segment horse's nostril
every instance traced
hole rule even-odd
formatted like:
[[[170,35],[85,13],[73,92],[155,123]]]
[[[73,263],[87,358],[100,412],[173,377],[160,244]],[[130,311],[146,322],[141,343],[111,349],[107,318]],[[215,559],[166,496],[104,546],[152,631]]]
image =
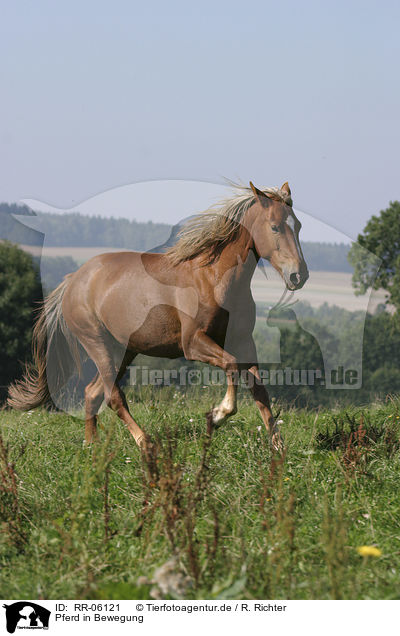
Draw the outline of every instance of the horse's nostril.
[[[296,286],[297,285],[300,283],[301,277],[300,279],[300,274],[296,272],[297,273],[292,273],[290,276],[290,280],[292,284]]]

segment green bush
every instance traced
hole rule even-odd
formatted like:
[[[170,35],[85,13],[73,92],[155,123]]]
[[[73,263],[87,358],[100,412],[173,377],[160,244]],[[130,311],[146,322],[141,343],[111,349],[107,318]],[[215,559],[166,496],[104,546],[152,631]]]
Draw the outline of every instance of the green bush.
[[[38,270],[31,256],[14,245],[8,242],[2,242],[0,246],[0,349],[1,353],[0,378],[0,401],[4,400],[7,390],[7,384],[21,376],[24,364],[31,357],[31,347],[32,329],[34,318],[34,311],[42,297],[42,290],[39,277]]]

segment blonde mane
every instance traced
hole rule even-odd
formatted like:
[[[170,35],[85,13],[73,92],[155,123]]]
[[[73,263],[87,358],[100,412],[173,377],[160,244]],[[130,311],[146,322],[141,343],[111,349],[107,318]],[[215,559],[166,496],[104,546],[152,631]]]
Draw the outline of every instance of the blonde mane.
[[[174,265],[192,259],[201,254],[208,254],[214,259],[222,248],[236,237],[241,228],[242,220],[246,212],[256,200],[251,188],[241,184],[231,183],[235,191],[235,195],[221,201],[188,221],[178,235],[179,239],[177,243],[168,249],[166,253]],[[261,190],[267,197],[292,205],[291,197],[287,192],[277,187],[261,188]]]

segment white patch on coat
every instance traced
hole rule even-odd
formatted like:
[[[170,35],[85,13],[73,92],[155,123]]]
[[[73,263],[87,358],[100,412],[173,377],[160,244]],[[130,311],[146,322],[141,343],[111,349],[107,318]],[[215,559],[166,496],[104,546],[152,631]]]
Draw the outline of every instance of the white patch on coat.
[[[292,215],[290,214],[289,214],[286,220],[286,222],[289,227],[292,231],[295,242],[296,248],[300,257],[301,252],[300,251],[300,245],[299,245],[295,230],[295,221]]]

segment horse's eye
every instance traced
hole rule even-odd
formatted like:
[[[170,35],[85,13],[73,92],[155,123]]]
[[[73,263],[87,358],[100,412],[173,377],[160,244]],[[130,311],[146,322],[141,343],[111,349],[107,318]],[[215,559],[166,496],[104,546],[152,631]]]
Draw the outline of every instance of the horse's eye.
[[[279,232],[279,227],[276,225],[272,225],[271,227],[272,231],[276,233]]]

